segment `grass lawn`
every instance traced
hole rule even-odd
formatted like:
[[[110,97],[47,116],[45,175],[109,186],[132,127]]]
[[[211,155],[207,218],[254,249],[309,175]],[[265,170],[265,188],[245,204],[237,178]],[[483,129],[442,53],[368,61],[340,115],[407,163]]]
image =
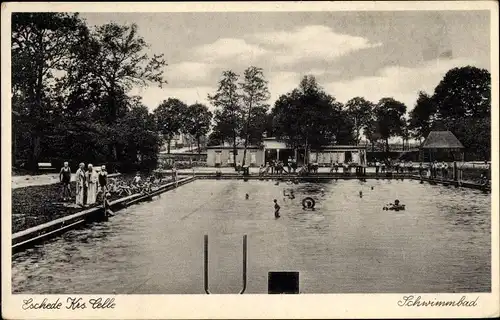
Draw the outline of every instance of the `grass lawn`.
[[[72,197],[71,201],[63,202],[61,196],[61,191],[62,187],[60,183],[46,185],[17,188],[12,190],[12,233],[24,230],[31,227],[51,221],[55,219],[70,215],[88,208],[75,207],[75,193],[76,182],[71,182]],[[132,179],[134,175],[123,175],[119,178],[127,182]],[[117,195],[113,194],[110,199],[112,201],[121,198]],[[162,184],[169,183],[166,179]]]

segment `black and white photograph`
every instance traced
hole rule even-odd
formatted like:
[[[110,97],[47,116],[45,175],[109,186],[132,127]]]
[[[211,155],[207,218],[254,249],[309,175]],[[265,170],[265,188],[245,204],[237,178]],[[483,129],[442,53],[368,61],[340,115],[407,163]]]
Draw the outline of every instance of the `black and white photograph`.
[[[369,10],[340,8],[310,11],[305,3],[297,3],[289,11],[257,2],[237,11],[237,3],[185,4],[174,11],[168,4],[132,9],[125,2],[104,10],[103,3],[60,6],[45,4],[47,9],[2,7],[2,57],[2,81],[9,79],[8,91],[2,90],[2,203],[2,253],[2,270],[8,269],[8,296],[21,298],[12,307],[16,319],[35,314],[49,318],[64,309],[67,318],[137,307],[119,300],[124,295],[154,297],[158,295],[227,299],[259,294],[259,305],[274,297],[299,297],[391,294],[389,305],[403,312],[459,312],[498,315],[498,280],[498,87],[498,3],[484,1],[454,10],[453,4],[393,10],[390,5],[371,2]],[[353,304],[345,316],[354,317],[359,307]],[[133,311],[118,318],[140,317]],[[298,314],[270,313],[294,318]]]

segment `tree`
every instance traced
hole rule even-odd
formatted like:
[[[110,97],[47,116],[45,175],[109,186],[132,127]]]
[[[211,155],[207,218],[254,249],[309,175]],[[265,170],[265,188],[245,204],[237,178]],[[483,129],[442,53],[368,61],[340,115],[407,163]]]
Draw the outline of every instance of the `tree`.
[[[97,110],[99,118],[111,127],[120,117],[125,115],[127,104],[127,93],[132,87],[153,84],[161,86],[166,83],[163,77],[165,62],[162,55],[154,55],[150,57],[144,52],[149,46],[137,32],[137,25],[119,25],[115,23],[109,23],[98,27],[94,30],[88,40],[81,43],[78,52],[78,62],[71,66],[68,81],[78,86],[99,88],[101,101]],[[111,142],[108,147],[111,158],[117,161],[117,154],[121,152],[116,149],[117,144]]]
[[[433,102],[437,107],[436,119],[433,124],[433,129],[449,130],[453,132],[456,136],[464,145],[469,154],[472,158],[484,160],[490,158],[491,144],[491,78],[490,73],[486,70],[470,66],[455,68],[447,72],[443,79],[436,88],[432,97]]]
[[[361,132],[367,125],[372,118],[372,114],[374,106],[370,101],[368,101],[361,97],[356,97],[346,102],[345,108],[347,115],[353,122],[354,140],[356,144],[359,144],[361,139]]]
[[[127,171],[132,169],[136,170],[142,168],[146,168],[150,170],[155,168],[158,160],[158,154],[160,146],[160,138],[156,130],[156,125],[154,117],[149,111],[148,108],[138,101],[134,101],[134,105],[132,105],[129,112],[123,117],[118,120],[116,128],[119,135],[119,142],[123,145],[122,163],[122,165]]]
[[[404,152],[405,150],[405,144],[408,149],[409,149],[409,140],[411,136],[410,133],[408,125],[408,121],[405,121],[401,129],[401,134],[400,134],[402,138],[402,148]]]
[[[238,75],[230,70],[222,72],[222,76],[219,81],[217,90],[214,95],[208,95],[208,98],[211,104],[216,108],[215,117],[216,126],[225,138],[231,140],[233,144],[233,154],[235,158],[237,154],[237,150],[236,146],[237,142],[237,138],[243,126],[242,110],[240,96],[238,92]]]
[[[180,134],[183,127],[185,123],[185,116],[187,112],[187,105],[181,101],[177,99],[173,98],[169,98],[168,100],[164,100],[154,111],[154,116],[156,120],[157,130],[166,138],[167,144],[167,152],[170,153],[170,148],[171,142],[174,136]]]
[[[402,103],[392,98],[382,98],[378,103],[375,108],[375,116],[377,123],[378,132],[380,133],[381,138],[385,140],[386,148],[386,152],[389,152],[389,138],[402,134],[402,131],[405,124],[404,116],[406,112],[406,106]]]
[[[246,131],[241,132],[241,136],[247,139],[249,144],[258,145],[262,143],[263,137],[268,128],[269,121],[268,106],[259,106],[257,107],[253,107]]]
[[[491,102],[491,75],[487,70],[469,66],[459,68],[454,68],[448,71],[444,77],[435,89],[434,94],[432,98],[437,107],[438,117],[441,119],[446,119],[450,121],[454,121],[464,117],[481,118],[490,116]]]
[[[268,106],[265,102],[270,98],[270,96],[267,85],[268,84],[264,77],[262,68],[258,68],[253,66],[248,68],[244,72],[244,81],[240,83],[243,112],[244,132],[244,148],[242,165],[244,166],[245,164],[247,149],[249,138],[251,124],[254,134],[259,130],[254,130],[260,127],[254,120],[263,120],[262,111],[267,112]],[[256,118],[255,116],[260,116],[260,119]],[[252,112],[257,109],[259,112]]]
[[[214,129],[213,129],[211,133],[209,135],[207,145],[209,146],[213,146],[224,145],[224,140],[220,132]]]
[[[343,121],[337,116],[341,114],[335,111],[341,108],[334,98],[326,94],[318,85],[314,76],[305,76],[301,81],[298,88],[287,94],[280,96],[276,102],[271,112],[273,119],[273,130],[277,138],[282,139],[293,148],[298,148],[303,147],[306,151],[306,155],[309,148],[316,148],[330,143],[336,140],[335,131],[335,125]]]
[[[42,151],[41,143],[47,123],[46,119],[51,107],[48,96],[53,93],[54,86],[58,79],[57,71],[64,70],[68,64],[71,57],[70,53],[72,49],[88,31],[85,25],[76,14],[56,13],[13,13],[12,18],[11,48],[12,52],[12,93],[19,103],[14,104],[24,124],[23,128],[29,132],[28,155],[27,164],[29,169],[36,169]]]
[[[420,91],[414,108],[409,115],[410,117],[408,125],[408,129],[412,131],[414,137],[420,140],[427,137],[430,132],[434,122],[437,110],[436,105],[433,100],[431,96],[424,92]]]
[[[205,105],[198,103],[189,106],[186,111],[185,117],[184,131],[192,136],[196,139],[197,145],[198,153],[201,153],[200,144],[200,138],[206,135],[209,131],[212,118],[212,114]]]
[[[371,151],[374,152],[374,149],[375,143],[381,139],[381,136],[380,131],[378,127],[378,123],[373,117],[366,125],[364,129],[365,135],[368,140],[371,144]]]

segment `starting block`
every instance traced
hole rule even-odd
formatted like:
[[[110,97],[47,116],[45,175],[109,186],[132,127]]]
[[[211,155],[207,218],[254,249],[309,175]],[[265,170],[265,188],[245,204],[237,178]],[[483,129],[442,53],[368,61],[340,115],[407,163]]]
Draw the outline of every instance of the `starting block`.
[[[293,271],[289,271],[283,272],[268,272],[268,294],[299,294],[299,272]]]

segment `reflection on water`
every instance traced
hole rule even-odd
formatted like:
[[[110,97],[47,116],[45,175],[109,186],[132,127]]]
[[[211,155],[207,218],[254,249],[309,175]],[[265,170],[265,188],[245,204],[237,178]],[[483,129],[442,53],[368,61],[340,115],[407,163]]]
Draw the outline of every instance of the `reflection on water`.
[[[12,283],[14,293],[79,293],[83,294],[114,293],[162,294],[203,293],[203,234],[209,234],[210,256],[210,289],[216,293],[235,293],[241,288],[242,234],[248,234],[249,257],[247,293],[267,293],[267,273],[271,270],[299,270],[301,293],[318,293],[487,292],[491,287],[490,244],[490,196],[478,191],[420,184],[416,181],[375,180],[366,182],[338,180],[327,183],[276,184],[272,181],[212,181],[200,180],[164,194],[154,201],[125,208],[110,220],[68,232],[56,239],[13,256]],[[382,207],[396,199],[407,206],[405,211],[383,211]],[[301,200],[309,195],[316,200],[315,211],[302,210]],[[277,199],[281,207],[281,219],[274,219],[273,199]],[[294,190],[295,200],[282,196],[284,191]]]

